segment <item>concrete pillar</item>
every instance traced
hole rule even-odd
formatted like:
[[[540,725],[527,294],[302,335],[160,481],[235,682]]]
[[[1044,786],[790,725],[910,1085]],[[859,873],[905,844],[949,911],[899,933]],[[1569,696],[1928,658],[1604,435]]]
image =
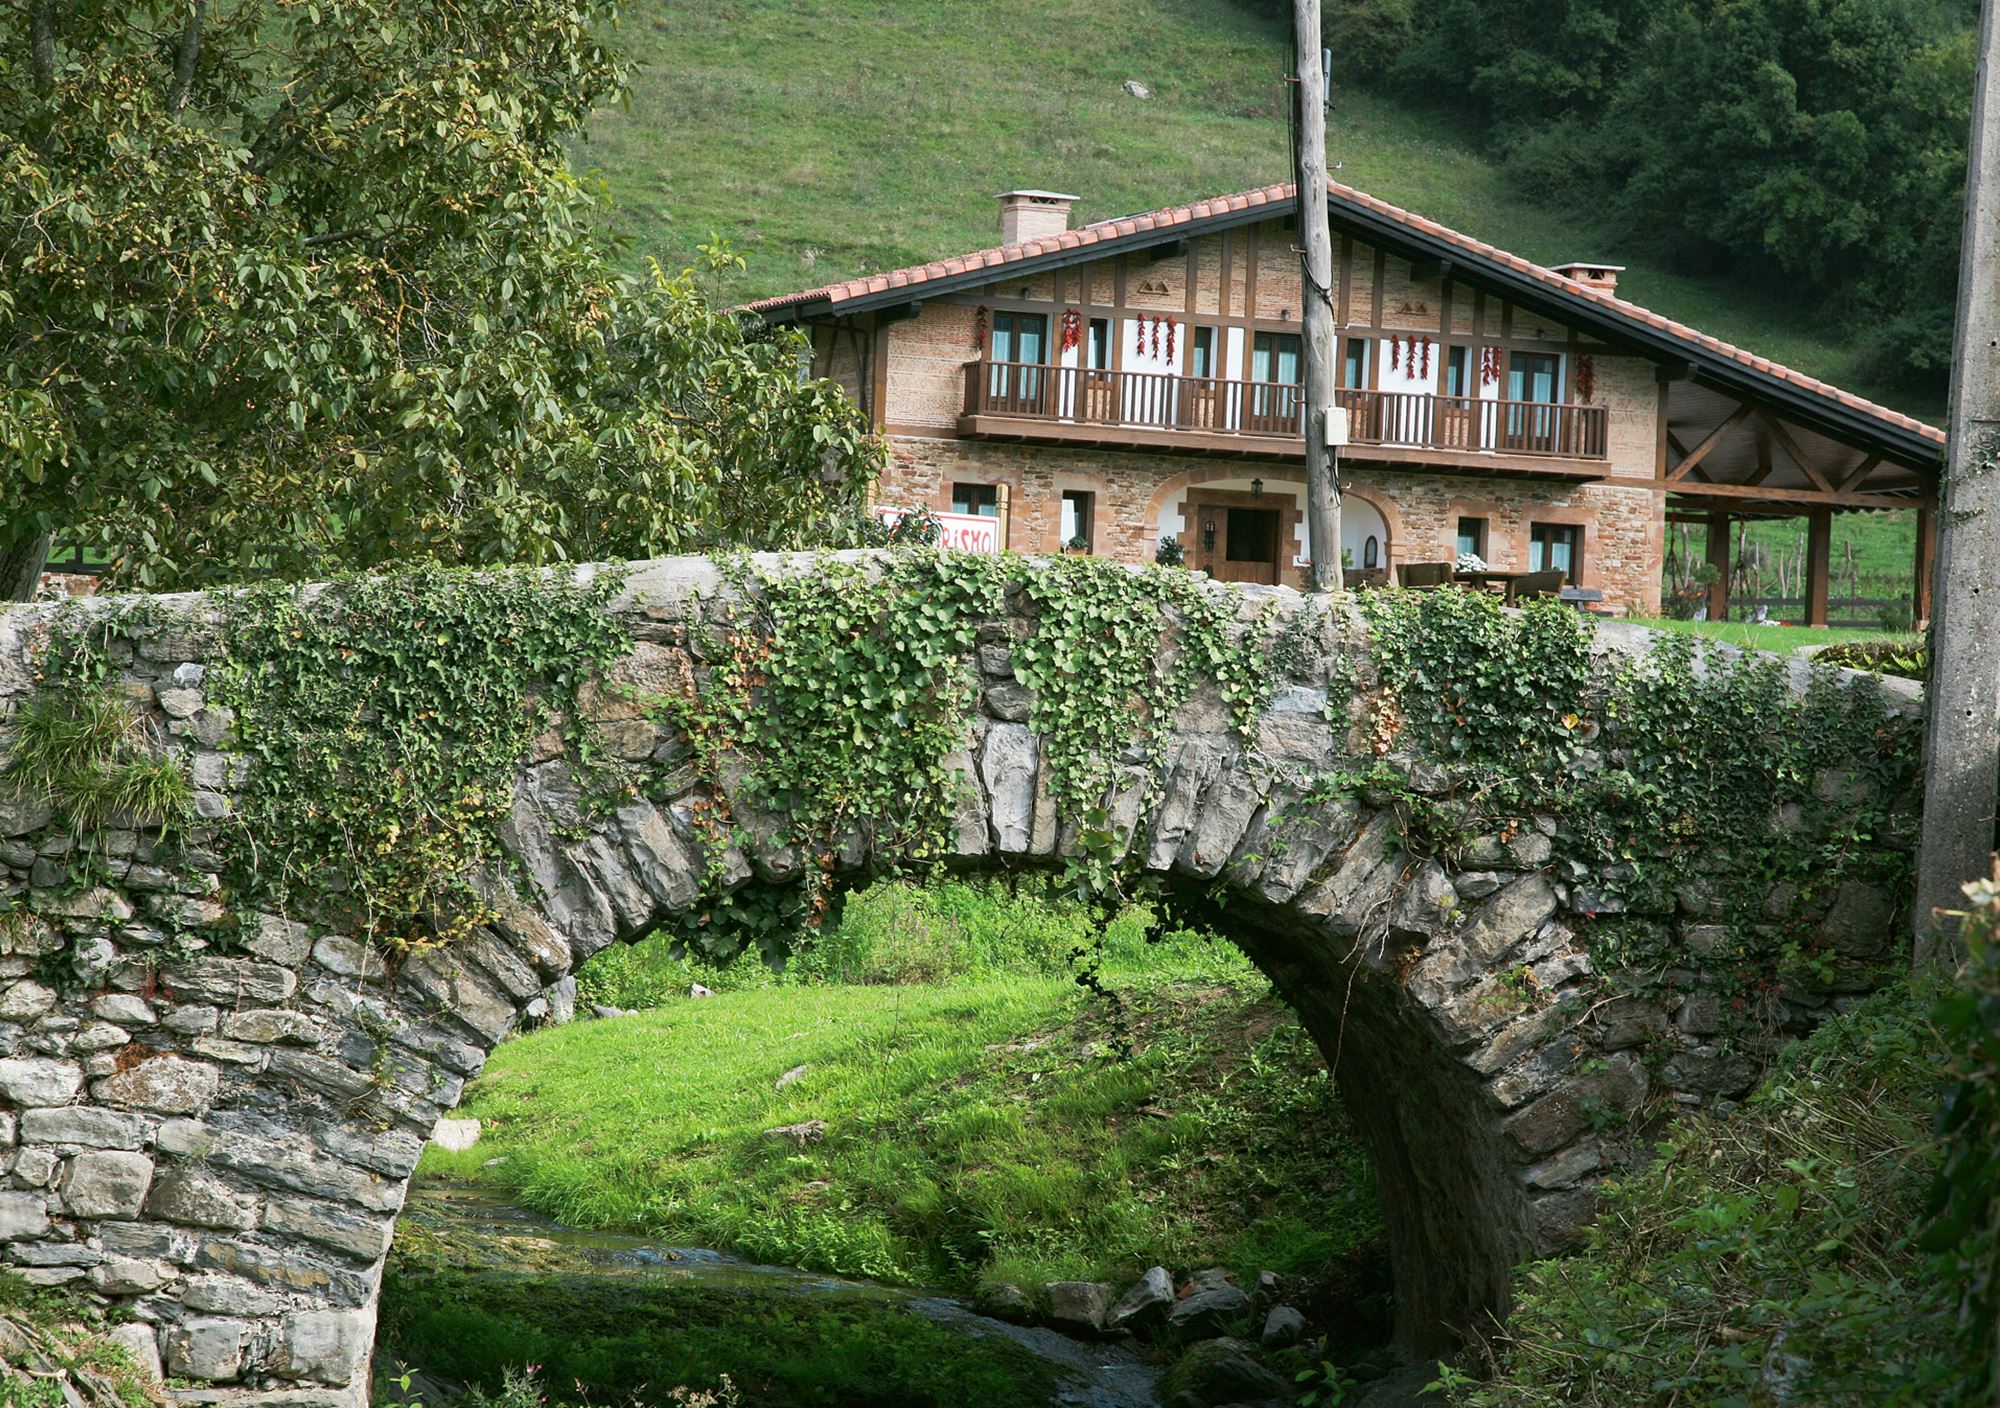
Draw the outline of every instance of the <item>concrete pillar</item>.
[[[1991,874],[2000,750],[2000,633],[1994,626],[2000,585],[2000,476],[1990,469],[2000,448],[2000,16],[2000,0],[1987,0],[1982,6],[1958,292],[1947,459],[1938,494],[1939,525],[1931,664],[1927,684],[1925,790],[1914,913],[1917,965],[1951,957],[1955,951],[1955,921],[1937,921],[1933,915],[1963,907],[1962,884]]]
[[[1732,522],[1726,514],[1716,513],[1709,515],[1706,532],[1706,558],[1709,565],[1717,570],[1717,578],[1708,588],[1708,618],[1720,621],[1728,618],[1731,564],[1731,541]]]
[[[1829,618],[1830,543],[1831,537],[1831,508],[1817,506],[1808,515],[1808,543],[1806,564],[1805,607],[1806,625],[1825,628]]]

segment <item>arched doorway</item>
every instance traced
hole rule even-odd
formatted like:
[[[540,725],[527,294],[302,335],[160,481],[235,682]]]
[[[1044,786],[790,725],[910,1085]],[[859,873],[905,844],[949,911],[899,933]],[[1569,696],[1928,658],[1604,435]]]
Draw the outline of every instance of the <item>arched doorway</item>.
[[[1389,567],[1391,539],[1388,523],[1379,509],[1368,500],[1350,492],[1341,497],[1341,533],[1344,565],[1352,569],[1379,570]]]

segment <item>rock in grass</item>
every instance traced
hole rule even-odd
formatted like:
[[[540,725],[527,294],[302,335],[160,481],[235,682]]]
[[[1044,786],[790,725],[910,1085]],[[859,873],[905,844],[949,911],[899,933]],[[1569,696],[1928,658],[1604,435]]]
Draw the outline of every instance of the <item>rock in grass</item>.
[[[1305,1319],[1299,1311],[1287,1305],[1278,1305],[1271,1308],[1266,1317],[1260,1339],[1263,1346],[1270,1348],[1283,1347],[1298,1343],[1305,1335]]]
[[[1210,1268],[1195,1272],[1167,1319],[1175,1328],[1195,1334],[1212,1334],[1229,1327],[1229,1323],[1250,1312],[1250,1298],[1234,1283],[1229,1272],[1221,1268]]]
[[[817,1144],[823,1141],[827,1127],[825,1121],[817,1119],[764,1130],[763,1137],[770,1140],[791,1142],[800,1147]]]
[[[1241,1340],[1225,1337],[1194,1343],[1161,1380],[1159,1388],[1164,1402],[1181,1402],[1181,1396],[1199,1405],[1216,1405],[1290,1399],[1292,1387],[1258,1361],[1251,1346]]]
[[[478,1141],[481,1131],[481,1122],[475,1118],[441,1118],[433,1128],[432,1142],[442,1149],[451,1152],[461,1152],[474,1146]]]
[[[1031,1300],[1023,1288],[1014,1283],[990,1283],[979,1289],[976,1300],[977,1308],[986,1315],[1021,1324],[1030,1319],[1032,1312]]]
[[[785,1071],[774,1083],[773,1090],[782,1090],[805,1075],[810,1068],[805,1063]]]
[[[1111,1309],[1105,1323],[1109,1330],[1144,1330],[1164,1321],[1174,1304],[1174,1288],[1171,1276],[1164,1267],[1157,1266],[1148,1270]]]
[[[1102,1333],[1113,1296],[1113,1287],[1107,1283],[1079,1281],[1050,1282],[1046,1288],[1050,1308],[1048,1317],[1051,1324],[1062,1329],[1092,1334]]]
[[[712,990],[697,982],[691,985],[688,994],[689,999],[711,997],[715,995]]]

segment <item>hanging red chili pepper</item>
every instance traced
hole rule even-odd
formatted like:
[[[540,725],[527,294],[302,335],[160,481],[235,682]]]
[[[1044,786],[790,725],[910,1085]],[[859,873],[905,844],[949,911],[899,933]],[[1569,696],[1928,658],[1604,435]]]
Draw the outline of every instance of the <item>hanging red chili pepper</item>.
[[[988,308],[984,305],[980,305],[976,310],[974,324],[972,344],[975,349],[984,349],[986,342],[986,334],[988,314]]]
[[[1595,376],[1594,359],[1587,354],[1579,358],[1576,380],[1577,389],[1580,401],[1584,404],[1592,404],[1595,386]]]
[[[1151,356],[1156,359],[1161,355],[1161,319],[1156,315],[1152,320],[1151,335]]]
[[[1427,382],[1430,376],[1430,363],[1431,341],[1426,333],[1421,340],[1421,360],[1420,379]]]
[[[1081,340],[1081,317],[1076,309],[1066,309],[1061,318],[1061,350],[1066,352],[1077,347]]]
[[[1392,370],[1399,368],[1401,352],[1401,337],[1390,337],[1389,342],[1390,354]]]
[[[1170,364],[1175,357],[1175,342],[1177,326],[1176,321],[1171,317],[1166,320],[1167,331],[1166,336],[1166,357]]]

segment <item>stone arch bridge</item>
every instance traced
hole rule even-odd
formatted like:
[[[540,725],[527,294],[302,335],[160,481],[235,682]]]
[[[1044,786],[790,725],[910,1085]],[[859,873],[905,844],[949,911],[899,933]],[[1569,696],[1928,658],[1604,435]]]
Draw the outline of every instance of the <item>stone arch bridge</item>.
[[[44,1284],[71,1284],[104,1297],[131,1319],[119,1335],[205,1403],[361,1404],[383,1260],[426,1134],[543,991],[607,944],[643,935],[697,902],[707,863],[688,809],[700,790],[585,816],[567,758],[546,749],[523,763],[503,844],[522,862],[523,888],[467,940],[392,967],[362,943],[269,914],[244,915],[243,943],[159,966],[158,916],[213,892],[156,867],[148,834],[114,831],[109,877],[84,895],[55,887],[66,842],[43,808],[0,793],[0,875],[16,902],[72,935],[74,982],[49,977],[50,927],[33,921],[0,932],[0,1263]],[[1155,798],[1113,809],[1119,842],[1143,868],[1227,899],[1226,926],[1315,1034],[1373,1158],[1390,1235],[1402,1344],[1423,1351],[1504,1311],[1515,1265],[1573,1241],[1591,1213],[1594,1183],[1643,1144],[1628,1116],[1740,1096],[1777,1040],[1808,1025],[1835,993],[1796,991],[1774,1006],[1764,1041],[1723,1042],[1713,1000],[1606,995],[1579,934],[1587,894],[1552,870],[1549,818],[1472,840],[1454,867],[1405,853],[1393,814],[1350,795],[1312,802],[1307,786],[1357,745],[1328,725],[1327,690],[1364,700],[1373,681],[1364,626],[1339,610],[1306,659],[1293,661],[1246,738],[1212,688],[1189,699],[1150,760]],[[1027,691],[1011,674],[1009,646],[1026,628],[1017,610],[984,622],[970,660],[981,690],[959,750],[953,861],[973,871],[1053,864],[1061,840]],[[232,754],[229,720],[204,694],[214,603],[173,597],[129,626],[115,684],[190,751],[199,815],[224,815],[245,762]],[[644,682],[686,667],[691,617],[724,581],[704,559],[635,564],[610,605],[637,644],[615,673]],[[55,608],[32,605],[0,615],[0,704],[10,714],[35,690],[35,651]],[[1835,897],[1823,921],[1844,953],[1881,959],[1894,923],[1888,896],[1858,886]],[[749,845],[718,858],[728,884],[784,883],[797,860],[759,837],[749,816]],[[628,757],[657,748],[660,731],[604,691],[599,708]],[[1667,919],[1698,968],[1708,921],[1697,875]],[[1273,596],[1282,615],[1305,607],[1284,589],[1235,589],[1243,620]],[[1643,653],[1646,632],[1606,626],[1600,650]],[[766,570],[812,571],[806,559],[770,559]]]

